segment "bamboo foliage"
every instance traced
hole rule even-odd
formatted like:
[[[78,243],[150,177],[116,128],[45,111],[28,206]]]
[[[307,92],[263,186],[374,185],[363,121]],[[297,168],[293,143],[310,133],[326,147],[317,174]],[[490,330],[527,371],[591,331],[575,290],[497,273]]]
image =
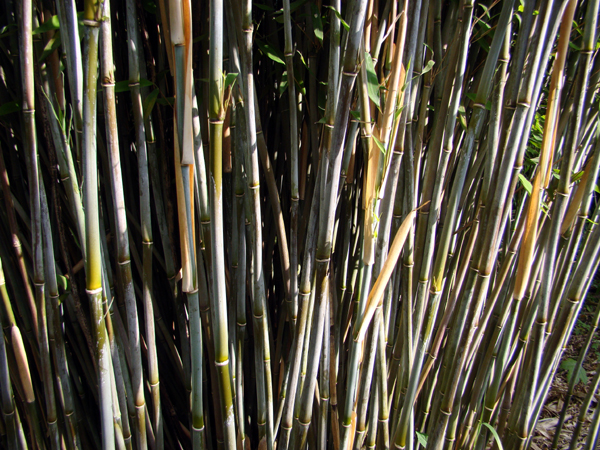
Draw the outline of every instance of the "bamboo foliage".
[[[484,449],[499,439],[504,448],[532,448],[537,424],[573,330],[595,310],[590,329],[598,328],[597,298],[586,293],[598,287],[600,134],[598,0],[499,1],[380,0],[272,2],[112,1],[8,1],[0,13],[0,316],[0,448],[135,449],[388,449],[449,448]],[[600,381],[591,375],[570,447],[595,448],[599,415],[587,418]],[[590,333],[575,364],[586,367],[598,336]],[[565,403],[552,445],[557,449],[568,419]]]

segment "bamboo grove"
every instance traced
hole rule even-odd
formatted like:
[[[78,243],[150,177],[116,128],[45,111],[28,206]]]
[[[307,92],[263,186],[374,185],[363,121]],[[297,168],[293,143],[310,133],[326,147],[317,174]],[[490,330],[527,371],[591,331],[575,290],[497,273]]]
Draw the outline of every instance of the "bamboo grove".
[[[599,202],[600,124],[599,0],[327,0],[323,1],[221,0],[5,0],[0,11],[0,321],[0,447],[10,449],[387,449],[443,449],[528,448],[560,361],[581,311],[591,309],[586,299],[600,260]],[[586,415],[600,384],[599,367],[589,383],[571,448],[577,448]],[[599,441],[600,410],[597,406],[583,448],[594,449]],[[577,365],[583,363],[600,320],[598,308]],[[565,417],[567,400],[552,445],[556,449]]]

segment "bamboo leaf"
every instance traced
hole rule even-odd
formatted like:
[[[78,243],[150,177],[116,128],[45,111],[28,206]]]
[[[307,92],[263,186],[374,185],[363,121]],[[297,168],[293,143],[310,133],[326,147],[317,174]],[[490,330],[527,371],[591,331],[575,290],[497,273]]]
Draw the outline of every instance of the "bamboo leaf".
[[[427,435],[416,431],[417,441],[418,439],[419,444],[425,448],[427,447],[427,443],[428,437]]]
[[[151,14],[156,15],[157,10],[157,6],[155,2],[150,0],[143,0],[142,5],[144,10]]]
[[[228,73],[225,77],[224,85],[223,89],[225,92],[229,86],[233,86],[238,76],[238,73]]]
[[[280,64],[285,65],[284,58],[283,54],[279,51],[270,45],[263,42],[256,38],[256,43],[261,51],[272,60]]]
[[[581,382],[585,385],[589,382],[585,369],[582,366],[577,364],[577,361],[571,358],[569,358],[561,363],[560,368],[567,371],[567,379],[569,383],[570,383],[574,376],[575,378],[575,385]]]
[[[358,342],[362,341],[377,307],[382,299],[385,288],[395,267],[409,232],[412,227],[412,223],[418,211],[415,209],[408,214],[397,231],[391,246],[386,260],[374,285],[369,294],[362,322],[358,325],[354,334],[354,340]]]
[[[525,178],[523,174],[519,174],[519,179],[521,183],[528,193],[529,193],[530,196],[532,192],[532,184]]]
[[[286,92],[287,88],[287,82],[288,84],[287,75],[287,71],[285,71],[284,73],[283,71],[281,82],[279,86],[279,95],[280,97]]]
[[[429,60],[426,65],[423,69],[421,73],[422,76],[432,70],[433,66],[434,68],[435,61],[431,60]]]
[[[143,119],[146,120],[150,115],[159,95],[160,91],[157,87],[145,98],[143,106]]]
[[[276,10],[274,8],[270,6],[265,4],[253,3],[253,6],[257,8],[262,10],[271,12]]]
[[[60,33],[56,33],[48,42],[45,47],[39,59],[38,58],[38,62],[42,62],[60,46],[61,42],[61,40]]]
[[[61,287],[63,291],[68,291],[70,288],[70,284],[67,278],[61,275],[57,274],[57,283],[60,289]]]
[[[383,144],[378,138],[373,135],[372,137],[376,144],[380,150],[384,155],[386,154],[386,150]]]
[[[115,83],[115,91],[116,93],[125,92],[130,90],[130,80],[124,80]],[[143,79],[140,79],[140,87],[149,87],[155,85],[149,80],[145,79],[141,78]]]
[[[13,102],[8,102],[1,105],[0,106],[0,116],[3,116],[11,113],[18,112],[21,110],[21,106],[19,102],[15,101],[11,101]]]
[[[491,432],[495,439],[498,446],[500,450],[504,450],[503,447],[502,443],[498,434],[496,430],[488,423],[483,423],[483,425],[487,427]]]
[[[370,54],[367,52],[365,52],[365,60],[367,76],[367,84],[369,97],[375,104],[380,111],[381,109],[380,104],[379,85],[377,75],[375,71],[374,64]]]
[[[32,35],[36,35],[53,30],[56,30],[60,28],[60,23],[57,15],[53,15],[52,17],[47,20],[41,25],[34,30],[33,29]]]
[[[340,12],[338,11],[333,7],[329,5],[323,5],[323,6],[332,10],[336,16],[340,21],[342,25],[346,30],[347,32],[350,28],[349,25],[344,21]]]
[[[313,30],[316,38],[322,43],[323,41],[323,26],[320,13],[316,3],[311,2],[311,10],[313,26]]]

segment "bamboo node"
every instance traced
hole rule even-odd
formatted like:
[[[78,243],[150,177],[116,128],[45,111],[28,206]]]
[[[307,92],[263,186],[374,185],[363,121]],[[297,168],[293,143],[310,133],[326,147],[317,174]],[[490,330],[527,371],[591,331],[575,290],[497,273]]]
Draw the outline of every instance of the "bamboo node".
[[[305,423],[306,422],[301,422],[303,421],[299,418],[297,419],[300,426],[307,427],[311,424],[311,420],[309,420],[309,421]]]
[[[89,295],[93,295],[98,294],[102,292],[102,287],[98,287],[100,288],[92,289],[93,290],[86,289],[86,293]]]
[[[221,366],[225,366],[229,364],[229,358],[225,359],[227,360],[221,362],[219,361],[215,361],[215,365],[221,367]]]
[[[84,19],[83,22],[84,25],[89,27],[93,27],[96,28],[100,26],[100,22],[96,20],[86,19]]]

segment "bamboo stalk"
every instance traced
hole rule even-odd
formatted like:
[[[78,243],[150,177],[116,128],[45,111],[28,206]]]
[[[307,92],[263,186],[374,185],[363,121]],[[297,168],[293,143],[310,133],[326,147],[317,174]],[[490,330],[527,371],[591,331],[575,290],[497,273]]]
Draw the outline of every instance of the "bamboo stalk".
[[[18,427],[19,427],[17,411],[15,407],[9,371],[4,332],[4,325],[0,329],[0,376],[2,388],[0,393],[1,397],[3,417],[6,425],[6,433],[8,437],[8,441],[11,448],[18,448]],[[3,298],[4,302],[9,303],[8,294],[6,288],[5,277],[2,268],[2,262],[0,259],[0,292]],[[1,318],[4,319],[4,313]]]
[[[83,105],[83,123],[84,175],[86,182],[84,186],[84,198],[86,234],[86,291],[90,299],[93,319],[93,326],[96,344],[96,351],[95,356],[97,363],[98,384],[101,416],[102,444],[103,449],[115,449],[114,430],[112,411],[112,397],[110,375],[110,354],[106,338],[104,316],[102,302],[101,263],[99,231],[97,170],[96,125],[96,100],[98,69],[98,44],[100,12],[98,6],[91,1],[86,1],[84,11],[85,38],[84,57],[84,87],[85,95]]]
[[[243,2],[241,28],[243,37],[242,68],[246,102],[246,128],[248,143],[247,152],[245,157],[251,208],[251,224],[252,236],[251,240],[252,258],[252,275],[253,295],[252,299],[254,322],[258,338],[255,342],[257,381],[259,391],[265,392],[265,403],[259,398],[259,415],[258,419],[259,427],[265,425],[267,450],[272,450],[274,439],[273,394],[271,375],[270,343],[268,337],[268,330],[264,278],[262,267],[262,215],[260,205],[260,185],[258,171],[257,134],[255,115],[255,101],[252,45],[253,31],[251,2]],[[262,440],[262,430],[258,436]]]
[[[294,70],[294,63],[293,58],[294,54],[291,25],[290,4],[289,0],[283,0],[285,46],[284,53],[286,64],[288,83],[288,88],[290,128],[290,152],[291,168],[290,185],[291,203],[290,226],[290,291],[288,294],[291,298],[289,301],[289,317],[293,319],[297,316],[298,302],[298,230],[299,194],[298,168],[299,164],[298,157],[298,132],[297,103]],[[295,322],[296,321],[292,320],[292,333],[294,332]]]
[[[223,30],[223,4],[221,0],[212,0],[210,7],[211,20],[210,25],[209,99],[210,155],[210,174],[209,185],[211,216],[211,240],[213,247],[211,253],[211,260],[213,284],[213,292],[211,306],[214,328],[215,364],[218,374],[218,381],[225,443],[225,448],[234,449],[236,444],[235,429],[235,415],[233,403],[230,373],[228,326],[226,304],[226,299],[223,232],[223,190],[222,179],[223,169],[222,165],[223,123],[225,116],[225,107],[223,103],[222,48]]]
[[[138,50],[140,46],[139,42],[136,15],[136,9],[133,0],[128,0],[127,6],[129,82],[132,98],[138,165],[143,257],[143,272],[142,277],[144,313],[146,328],[146,344],[148,348],[148,380],[150,384],[153,410],[152,421],[157,450],[164,448],[163,423],[160,398],[159,377],[155,333],[155,321],[152,298],[152,231],[148,166],[148,154],[146,140],[146,132],[143,118],[142,101],[140,89],[140,75]]]

